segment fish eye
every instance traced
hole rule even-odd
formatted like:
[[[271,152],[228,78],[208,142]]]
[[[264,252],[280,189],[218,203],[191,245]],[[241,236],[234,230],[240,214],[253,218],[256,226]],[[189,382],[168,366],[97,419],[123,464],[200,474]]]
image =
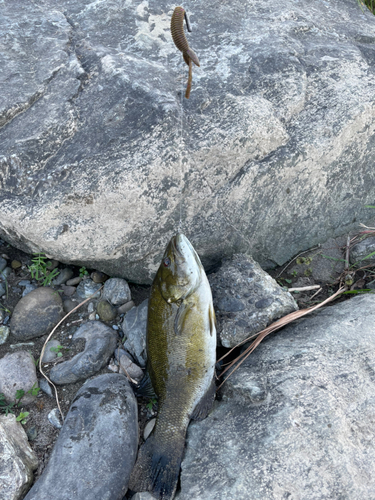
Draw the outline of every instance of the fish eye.
[[[169,267],[171,263],[170,259],[168,257],[164,259],[163,263],[165,267]]]

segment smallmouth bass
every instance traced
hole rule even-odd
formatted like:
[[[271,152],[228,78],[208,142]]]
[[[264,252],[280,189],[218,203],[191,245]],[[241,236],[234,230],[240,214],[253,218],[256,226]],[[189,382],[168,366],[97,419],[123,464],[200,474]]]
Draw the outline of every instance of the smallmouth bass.
[[[190,242],[184,235],[179,233],[170,240],[152,285],[148,313],[147,333],[148,373],[158,400],[158,414],[153,432],[139,450],[138,458],[130,479],[129,488],[134,491],[151,491],[158,499],[171,500],[175,494],[185,443],[186,432],[190,419],[204,419],[213,405],[215,394],[214,371],[216,359],[216,337],[215,318],[210,287],[205,272],[198,256]]]

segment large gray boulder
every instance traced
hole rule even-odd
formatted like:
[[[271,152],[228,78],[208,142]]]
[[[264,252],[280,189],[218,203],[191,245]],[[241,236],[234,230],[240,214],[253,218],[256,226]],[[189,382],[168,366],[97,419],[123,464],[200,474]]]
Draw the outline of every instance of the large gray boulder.
[[[330,498],[346,500],[375,498],[375,477],[374,473],[375,453],[374,437],[375,389],[374,377],[375,355],[375,296],[357,297],[324,310],[267,338],[223,386],[223,401],[215,403],[214,409],[206,420],[191,424],[188,430],[186,455],[182,463],[181,490],[175,500],[225,500],[231,498],[238,500],[284,499],[319,500]]]
[[[135,461],[138,445],[137,403],[132,390],[124,376],[116,374],[104,374],[86,382],[78,391],[68,413],[45,470],[24,500],[91,500],[95,498],[103,500],[121,500],[126,492],[130,474]]]
[[[63,262],[83,265],[138,282],[150,282],[166,243],[177,228],[181,210],[184,229],[207,265],[235,252],[248,252],[263,265],[280,264],[300,251],[369,220],[373,215],[364,205],[373,203],[375,191],[374,151],[375,123],[375,17],[355,0],[310,1],[278,0],[269,7],[263,3],[238,0],[223,2],[186,1],[193,28],[189,43],[199,56],[201,68],[194,67],[191,99],[180,98],[187,82],[187,68],[168,31],[174,4],[165,0],[142,2],[46,0],[36,1],[6,0],[1,7],[2,40],[0,94],[0,236],[25,251],[43,251]]]

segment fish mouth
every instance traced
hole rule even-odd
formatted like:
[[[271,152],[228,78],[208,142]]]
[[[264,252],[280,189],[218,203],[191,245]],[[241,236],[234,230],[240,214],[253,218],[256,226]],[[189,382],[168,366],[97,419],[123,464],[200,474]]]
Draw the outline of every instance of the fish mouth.
[[[183,258],[185,257],[181,250],[181,243],[187,238],[181,233],[177,233],[176,236],[173,237],[171,241],[172,245],[172,249],[177,253],[179,257]]]

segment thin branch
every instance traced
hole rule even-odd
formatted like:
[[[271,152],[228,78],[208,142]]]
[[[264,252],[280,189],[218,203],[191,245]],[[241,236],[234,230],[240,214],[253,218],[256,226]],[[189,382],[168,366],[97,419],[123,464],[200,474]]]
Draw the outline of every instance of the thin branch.
[[[306,291],[315,290],[320,288],[320,285],[312,285],[310,286],[302,287],[290,288],[289,287],[288,292],[293,292],[298,291],[298,292],[302,291]]]
[[[42,370],[42,360],[45,350],[47,344],[50,339],[57,329],[65,320],[69,316],[87,302],[97,294],[104,286],[103,284],[98,290],[89,297],[79,304],[73,309],[64,316],[52,330],[48,336],[44,344],[40,355],[39,362],[39,369],[44,378],[54,387],[55,392],[55,396],[58,408],[61,415],[62,421],[64,421],[64,417],[61,409],[58,397],[57,388],[53,383]]]

